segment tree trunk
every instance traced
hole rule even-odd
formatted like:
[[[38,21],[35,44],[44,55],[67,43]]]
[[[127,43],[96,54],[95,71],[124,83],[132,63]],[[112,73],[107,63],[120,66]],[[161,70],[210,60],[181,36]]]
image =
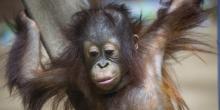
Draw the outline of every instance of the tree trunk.
[[[22,0],[23,3],[30,17],[35,20],[38,25],[42,36],[41,40],[44,47],[45,47],[48,54],[51,58],[57,57],[60,54],[67,43],[68,42],[64,41],[62,33],[62,29],[65,25],[66,27],[70,21],[72,15],[77,11],[79,11],[81,5],[83,4],[80,4],[80,0]]]

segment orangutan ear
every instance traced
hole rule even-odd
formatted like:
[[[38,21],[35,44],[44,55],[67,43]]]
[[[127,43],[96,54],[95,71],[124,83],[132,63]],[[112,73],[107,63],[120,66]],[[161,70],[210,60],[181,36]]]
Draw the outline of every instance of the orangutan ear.
[[[135,45],[135,49],[138,49],[139,48],[138,44],[139,38],[138,34],[134,34],[133,37]]]

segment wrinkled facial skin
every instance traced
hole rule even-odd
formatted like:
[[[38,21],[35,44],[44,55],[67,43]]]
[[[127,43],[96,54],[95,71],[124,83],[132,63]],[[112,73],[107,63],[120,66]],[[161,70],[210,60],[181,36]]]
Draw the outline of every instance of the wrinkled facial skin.
[[[90,77],[94,85],[102,91],[106,92],[110,91],[118,85],[121,79],[122,75],[122,71],[120,66],[118,62],[119,56],[120,58],[119,51],[119,45],[116,39],[112,38],[108,38],[110,39],[106,39],[106,41],[102,41],[102,43],[97,43],[90,41],[89,40],[84,42],[84,54],[86,63],[89,68],[89,71]]]

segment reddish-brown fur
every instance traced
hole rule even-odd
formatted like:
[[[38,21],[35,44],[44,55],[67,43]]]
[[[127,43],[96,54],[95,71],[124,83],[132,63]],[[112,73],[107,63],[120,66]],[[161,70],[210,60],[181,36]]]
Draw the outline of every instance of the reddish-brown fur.
[[[134,20],[126,8],[122,5],[111,4],[101,5],[100,1],[96,0],[91,6],[92,9],[82,11],[76,14],[73,18],[73,23],[65,32],[67,38],[71,43],[60,57],[52,61],[50,68],[46,69],[39,69],[37,68],[30,73],[21,74],[21,70],[28,69],[28,67],[23,67],[23,63],[28,62],[18,59],[22,59],[27,51],[29,34],[27,34],[28,29],[26,24],[18,24],[18,37],[10,53],[7,69],[8,84],[11,90],[15,87],[18,89],[22,97],[26,109],[31,110],[40,110],[47,100],[53,97],[53,109],[55,110],[62,100],[65,102],[64,109],[67,110],[74,108],[77,110],[183,110],[188,108],[177,89],[168,72],[168,66],[166,63],[167,60],[172,59],[177,60],[174,54],[179,51],[208,52],[197,45],[207,45],[198,40],[186,36],[189,30],[199,25],[203,21],[205,20],[207,13],[199,7],[199,3],[195,2],[183,2],[179,7],[172,11],[168,12],[170,5],[158,12],[158,18],[149,26],[144,26],[141,19]],[[121,44],[125,45],[123,48],[121,63],[127,66],[129,73],[122,78],[125,82],[126,86],[110,94],[102,95],[98,94],[91,83],[88,77],[86,68],[83,62],[79,40],[77,37],[81,32],[89,15],[91,16],[95,15],[100,16],[99,12],[103,10],[112,14],[119,13],[123,15],[130,24],[125,28],[131,28],[131,34],[136,34],[140,37],[137,42],[138,46],[137,51],[133,41],[125,41],[125,38],[121,38]],[[28,74],[34,74],[34,78],[24,78]],[[130,50],[126,50],[126,45],[131,46]],[[18,23],[23,22],[19,17]],[[128,39],[133,39],[131,35]],[[25,28],[20,28],[25,26]],[[22,38],[22,43],[20,38]]]

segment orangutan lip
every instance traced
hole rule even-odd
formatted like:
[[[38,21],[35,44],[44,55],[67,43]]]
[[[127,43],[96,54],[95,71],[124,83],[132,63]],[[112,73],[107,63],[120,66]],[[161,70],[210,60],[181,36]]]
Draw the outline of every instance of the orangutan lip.
[[[110,83],[115,79],[113,78],[107,78],[99,80],[96,82],[100,85],[105,85]]]

